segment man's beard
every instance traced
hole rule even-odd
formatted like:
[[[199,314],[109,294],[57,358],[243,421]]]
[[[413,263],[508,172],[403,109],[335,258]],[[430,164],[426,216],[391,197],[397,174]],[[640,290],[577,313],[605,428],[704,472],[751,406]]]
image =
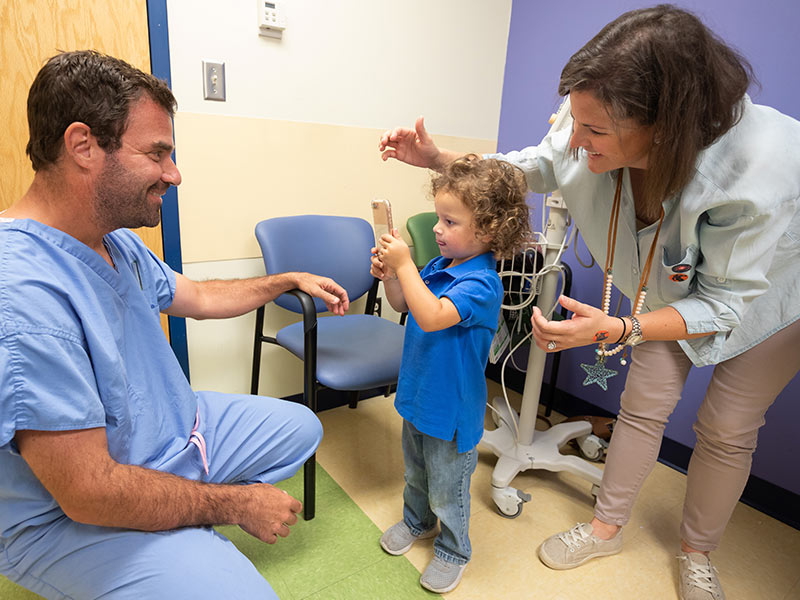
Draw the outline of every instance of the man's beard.
[[[95,209],[96,217],[101,227],[110,231],[121,228],[156,227],[161,219],[160,206],[148,201],[147,195],[150,190],[158,190],[166,184],[160,182],[146,187],[127,169],[119,162],[114,153],[109,153],[105,166],[98,179],[95,193]]]

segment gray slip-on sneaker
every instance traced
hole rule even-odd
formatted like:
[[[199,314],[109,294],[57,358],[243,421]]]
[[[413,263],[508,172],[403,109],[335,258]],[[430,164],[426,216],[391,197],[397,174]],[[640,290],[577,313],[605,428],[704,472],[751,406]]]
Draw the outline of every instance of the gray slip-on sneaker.
[[[453,590],[459,583],[462,577],[466,564],[461,565],[443,560],[436,555],[428,565],[420,578],[420,584],[425,588],[433,592],[442,594]]]
[[[556,534],[545,540],[539,548],[538,554],[541,561],[547,566],[553,569],[564,570],[577,567],[594,558],[616,554],[622,550],[622,528],[611,540],[604,540],[592,534],[592,526],[588,523],[579,523],[570,530]]]
[[[384,532],[380,539],[380,546],[388,553],[394,555],[401,555],[406,553],[413,545],[417,540],[431,538],[437,534],[437,528],[435,527],[418,535],[414,535],[404,521],[400,521]]]
[[[725,600],[725,596],[718,579],[716,568],[712,566],[708,557],[702,553],[690,552],[692,553],[681,552],[677,557],[679,561],[680,593],[681,600]]]

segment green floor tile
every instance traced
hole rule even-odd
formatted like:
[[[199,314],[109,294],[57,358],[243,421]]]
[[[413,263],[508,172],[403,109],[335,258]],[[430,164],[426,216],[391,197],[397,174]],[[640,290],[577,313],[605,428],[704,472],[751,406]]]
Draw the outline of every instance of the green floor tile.
[[[419,586],[419,572],[403,557],[390,557],[379,546],[380,531],[324,470],[317,466],[317,500],[316,517],[310,521],[300,520],[292,527],[290,536],[271,546],[260,542],[235,527],[223,527],[217,528],[235,543],[272,585],[278,595],[284,600],[296,600],[332,598],[345,598],[349,600],[389,598],[396,600],[434,597]],[[296,497],[302,498],[302,472],[280,486]]]
[[[441,596],[424,590],[418,583],[420,574],[409,561],[401,557],[392,557],[387,555],[382,560],[305,598],[304,600],[432,600]]]
[[[41,597],[13,583],[6,578],[0,575],[0,598],[4,600],[34,600],[39,599]]]
[[[323,495],[328,491],[340,489],[337,483],[318,465],[316,467],[316,488],[317,496]],[[278,484],[279,487],[285,490],[290,494],[301,501],[303,500],[303,468],[295,476]]]
[[[436,597],[419,587],[419,573],[405,557],[390,557],[381,550],[378,542],[381,532],[323,469],[317,465],[316,482],[316,517],[310,521],[300,519],[291,529],[290,536],[272,545],[263,543],[234,526],[218,527],[256,566],[282,600],[400,600]],[[4,600],[32,600],[39,597],[0,576],[0,597]],[[303,471],[279,486],[297,498],[302,499]]]

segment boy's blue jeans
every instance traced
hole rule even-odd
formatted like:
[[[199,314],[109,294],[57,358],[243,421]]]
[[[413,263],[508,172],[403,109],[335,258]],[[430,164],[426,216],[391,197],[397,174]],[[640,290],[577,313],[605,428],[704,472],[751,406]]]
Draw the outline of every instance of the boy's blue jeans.
[[[402,436],[402,444],[405,462],[404,521],[414,535],[418,535],[435,527],[438,518],[441,529],[434,542],[434,554],[443,560],[461,565],[465,564],[471,559],[471,546],[468,534],[470,511],[470,481],[477,464],[477,452],[475,448],[461,454],[457,452],[456,442],[438,439],[419,432],[412,424],[404,420]]]

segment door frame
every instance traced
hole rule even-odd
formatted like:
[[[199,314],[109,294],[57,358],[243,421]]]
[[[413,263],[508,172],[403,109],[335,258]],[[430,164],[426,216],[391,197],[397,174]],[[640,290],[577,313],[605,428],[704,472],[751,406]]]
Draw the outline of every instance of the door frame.
[[[167,0],[147,0],[147,16],[149,35],[151,73],[164,81],[171,87],[171,79],[167,9]],[[162,236],[164,260],[176,273],[182,273],[182,262],[178,202],[178,192],[176,186],[171,186],[163,197],[161,213],[162,223]],[[171,346],[187,378],[190,379],[186,325],[184,318],[169,316],[168,318]],[[172,159],[176,160],[174,151]]]

